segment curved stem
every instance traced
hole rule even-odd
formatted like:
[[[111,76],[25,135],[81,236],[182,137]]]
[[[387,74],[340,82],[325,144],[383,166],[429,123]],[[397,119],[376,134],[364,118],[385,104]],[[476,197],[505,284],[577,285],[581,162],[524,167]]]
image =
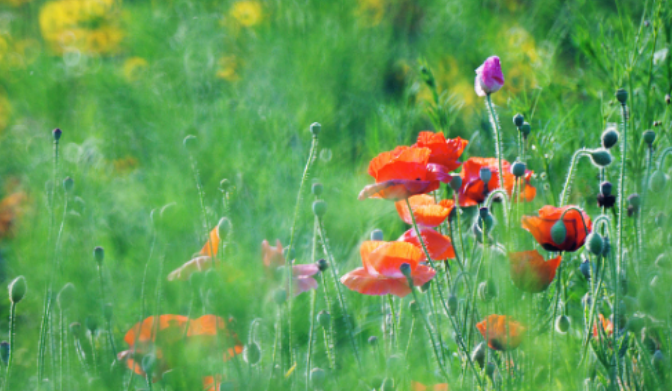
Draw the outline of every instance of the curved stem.
[[[560,197],[560,207],[564,206],[568,201],[569,194],[571,191],[571,186],[573,179],[573,175],[576,164],[579,158],[588,154],[588,151],[585,149],[580,149],[575,152],[571,160],[570,167],[568,172],[563,190]]]
[[[664,164],[665,159],[668,155],[672,153],[672,147],[668,147],[662,151],[657,163],[657,168],[660,169],[661,169],[663,164]]]
[[[620,271],[622,266],[623,260],[624,245],[623,241],[624,221],[624,216],[626,212],[625,200],[626,174],[625,176],[627,157],[627,132],[628,122],[627,107],[624,102],[621,106],[622,122],[621,166],[619,181],[618,198],[618,221],[617,232],[618,236],[617,245],[617,258],[615,268],[616,275],[615,290],[614,321],[617,322],[619,316],[618,312],[620,300]],[[618,355],[618,349],[614,348],[614,357],[617,373],[619,372]],[[616,333],[613,333],[614,343],[614,347],[616,347]]]
[[[496,153],[498,161],[499,179],[499,185],[501,189],[504,189],[504,178],[502,160],[502,154],[503,154],[501,142],[501,136],[500,132],[499,124],[496,112],[492,103],[491,96],[490,94],[486,94],[486,101],[489,112],[489,116],[492,127],[495,135],[496,149]]]
[[[501,195],[502,198],[505,204],[504,207],[504,217],[508,224],[508,213],[511,202],[508,197],[508,193],[503,188],[496,189],[490,192],[485,202],[485,205],[489,210],[496,195]]]

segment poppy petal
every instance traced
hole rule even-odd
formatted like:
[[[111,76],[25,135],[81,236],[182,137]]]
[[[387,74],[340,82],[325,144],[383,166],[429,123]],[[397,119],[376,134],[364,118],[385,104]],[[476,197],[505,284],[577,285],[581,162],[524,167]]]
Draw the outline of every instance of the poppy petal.
[[[443,200],[437,205],[432,196],[424,194],[408,198],[417,224],[426,227],[435,227],[443,223],[450,213],[452,209],[452,200]],[[413,224],[412,216],[410,214],[409,209],[405,201],[396,201],[395,206],[401,219],[409,225]],[[447,203],[443,201],[450,201],[451,204]]]
[[[439,188],[441,182],[437,181],[400,179],[393,179],[365,186],[358,196],[359,201],[368,198],[382,198],[396,201],[405,199],[415,195],[428,193]]]
[[[167,277],[168,281],[180,280],[185,281],[189,279],[191,275],[198,272],[202,272],[211,269],[213,266],[213,257],[205,255],[197,257],[187,262],[181,266],[177,269],[171,272]],[[219,261],[215,259],[214,263],[218,263]]]
[[[404,277],[400,270],[400,266],[405,263],[410,265],[412,273],[423,258],[422,250],[409,243],[403,242],[387,242],[370,253],[367,258],[365,266],[369,270],[373,269],[373,274],[377,273],[387,277],[400,278]]]
[[[216,227],[210,231],[208,240],[200,252],[200,255],[209,256],[213,257],[217,255],[219,248],[220,244],[220,240],[218,227]]]
[[[409,294],[411,290],[405,277],[397,278],[390,278],[370,275],[365,268],[360,267],[342,276],[340,280],[345,286],[352,290],[365,295],[375,295],[380,296],[390,294],[400,297],[404,297]]]
[[[439,260],[452,259],[456,257],[453,245],[449,237],[441,234],[435,230],[428,228],[422,228],[420,231],[423,240],[432,260]],[[415,229],[411,228],[404,233],[399,239],[399,241],[410,243],[417,247],[418,249],[423,250],[422,255],[422,261],[426,261],[426,257],[422,245],[418,239]]]

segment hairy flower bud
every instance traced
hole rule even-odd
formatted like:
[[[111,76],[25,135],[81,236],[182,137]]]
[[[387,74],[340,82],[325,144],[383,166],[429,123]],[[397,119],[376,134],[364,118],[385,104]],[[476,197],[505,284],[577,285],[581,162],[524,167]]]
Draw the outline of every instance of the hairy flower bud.
[[[318,323],[324,328],[328,328],[330,326],[331,322],[331,316],[329,312],[325,310],[323,310],[318,313],[317,318]]]
[[[317,200],[315,201],[314,201],[312,206],[314,214],[319,217],[323,217],[327,210],[327,203],[323,200]]]
[[[320,183],[314,183],[312,186],[311,190],[312,194],[316,196],[320,196],[323,192],[323,185]]]
[[[220,239],[225,239],[231,231],[232,229],[232,224],[229,218],[225,217],[223,217],[219,220],[218,225],[218,235]]]
[[[19,303],[24,297],[27,291],[27,284],[25,279],[23,276],[19,276],[12,281],[9,285],[9,297],[11,302],[15,304]]]
[[[197,140],[196,136],[192,135],[187,135],[183,140],[183,146],[189,150],[193,150],[196,146]]]
[[[514,162],[511,166],[511,172],[515,177],[519,178],[524,176],[525,175],[526,167],[525,163],[518,161]]]
[[[522,114],[518,113],[513,118],[513,122],[516,127],[518,127],[522,126],[524,122],[524,118]]]
[[[570,321],[568,317],[564,315],[559,315],[556,320],[555,325],[557,331],[563,334],[567,332],[569,330],[570,326]]]
[[[602,145],[605,149],[609,149],[613,147],[618,143],[619,137],[619,133],[614,126],[609,126],[602,134],[601,139]]]
[[[251,342],[244,348],[243,353],[243,357],[244,361],[251,365],[256,365],[260,361],[261,357],[261,350],[259,345],[255,342]]]
[[[61,137],[62,133],[62,131],[60,128],[56,128],[52,131],[52,135],[55,141],[59,141]]]
[[[461,187],[463,182],[461,177],[459,176],[452,176],[451,180],[449,184],[451,188],[454,192],[458,192],[459,191]]]
[[[590,156],[593,163],[594,164],[599,167],[607,167],[612,163],[613,159],[611,154],[605,149],[596,149],[591,151],[590,152]]]
[[[383,241],[384,238],[383,231],[379,229],[376,229],[372,231],[370,237],[372,241]]]
[[[657,193],[664,189],[667,181],[666,175],[660,170],[655,170],[649,179],[649,188],[652,192]]]
[[[316,263],[317,266],[321,273],[327,270],[329,266],[329,263],[324,259],[319,259]]]
[[[626,104],[628,97],[628,92],[624,89],[620,88],[622,89],[618,89],[615,95],[618,101],[622,104]]]
[[[478,363],[481,368],[483,368],[484,364],[486,347],[485,342],[480,342],[474,349],[471,355],[471,357],[472,361]]]
[[[551,228],[551,235],[553,242],[557,245],[561,245],[565,241],[567,234],[567,230],[562,220],[558,220]]]
[[[604,242],[602,236],[596,232],[591,232],[586,240],[586,244],[589,251],[595,255],[601,255],[603,250],[603,246]]]
[[[400,270],[403,275],[410,279],[411,277],[411,268],[410,264],[406,263],[402,263],[400,267]]]
[[[455,315],[458,311],[459,307],[459,303],[457,297],[453,294],[451,294],[448,298],[448,303],[447,301],[449,312],[450,310],[451,315],[455,316]]]
[[[319,134],[321,130],[321,124],[317,122],[314,122],[314,123],[310,125],[310,131],[313,136],[313,137],[317,137]]]
[[[93,251],[94,259],[99,266],[101,265],[104,259],[104,249],[100,246],[96,246]]]
[[[647,130],[643,132],[642,137],[645,143],[646,142],[647,143],[649,147],[651,147],[656,138],[656,135],[654,131],[652,130]]]
[[[528,122],[524,122],[520,127],[520,131],[524,138],[526,139],[529,135],[531,132],[531,126]]]
[[[71,177],[67,176],[63,181],[63,187],[66,193],[70,193],[74,187],[74,181]]]
[[[479,175],[481,180],[486,184],[491,180],[492,174],[491,170],[487,167],[484,167],[480,169]]]

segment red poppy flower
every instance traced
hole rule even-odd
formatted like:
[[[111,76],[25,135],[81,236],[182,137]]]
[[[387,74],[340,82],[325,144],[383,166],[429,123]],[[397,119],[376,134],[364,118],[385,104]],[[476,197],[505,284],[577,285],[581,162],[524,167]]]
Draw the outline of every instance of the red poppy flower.
[[[539,216],[524,216],[522,219],[522,227],[530,232],[541,246],[548,251],[565,251],[574,252],[584,245],[587,236],[592,230],[592,222],[589,216],[584,212],[581,214],[575,210],[568,211],[563,218],[563,222],[566,229],[566,237],[562,244],[556,244],[553,240],[551,234],[551,230],[555,223],[559,221],[563,212],[573,206],[567,206],[559,208],[547,205],[539,210]],[[585,229],[581,217],[582,214],[585,221]]]
[[[593,335],[595,338],[599,338],[598,323],[606,336],[609,336],[613,334],[614,327],[612,322],[608,319],[605,318],[602,314],[598,314],[599,322],[593,325]]]
[[[375,184],[366,186],[360,193],[358,198],[362,200],[368,198],[383,198],[393,200],[402,200],[414,195],[428,193],[439,188],[440,181],[449,182],[451,177],[443,166],[428,163],[432,151],[428,148],[423,148],[400,146],[391,151],[382,153],[370,161],[368,172],[375,180]]]
[[[422,250],[409,243],[401,242],[365,241],[360,249],[363,266],[352,271],[343,276],[340,280],[344,285],[350,289],[366,295],[381,295],[392,294],[402,298],[412,292],[406,278],[399,269],[402,264],[407,263],[411,266],[411,276],[415,286],[423,285],[432,279],[435,274],[435,270],[420,263],[423,258]]]
[[[469,141],[459,137],[447,140],[441,132],[436,133],[429,131],[424,131],[419,133],[417,143],[412,147],[425,147],[431,149],[431,154],[429,158],[429,163],[439,164],[445,167],[446,171],[452,171],[457,169],[462,164],[458,160],[461,156]]]
[[[219,341],[226,341],[230,346],[225,346],[224,361],[237,354],[242,353],[243,347],[235,334],[228,332],[225,322],[222,318],[211,315],[205,315],[197,319],[191,320],[184,316],[178,315],[162,315],[158,317],[151,316],[133,326],[125,335],[124,341],[129,345],[129,349],[118,353],[118,359],[126,361],[128,368],[140,375],[145,375],[139,363],[144,355],[154,353],[159,363],[157,373],[159,377],[162,373],[175,367],[179,362],[186,348],[198,350],[201,354],[206,349],[219,349],[220,345],[215,342]],[[189,327],[185,337],[185,328]]]
[[[476,325],[477,328],[488,343],[489,347],[495,350],[509,350],[514,349],[520,345],[525,329],[520,323],[512,320],[509,316],[492,314]]]
[[[496,158],[489,158],[471,157],[463,165],[460,175],[463,181],[459,194],[460,200],[460,205],[465,207],[477,205],[485,200],[489,192],[499,188],[499,173],[498,162]],[[521,193],[517,199],[529,202],[533,200],[536,195],[536,189],[530,185],[530,181],[533,174],[532,170],[526,170],[524,181],[521,186]],[[504,182],[505,190],[510,197],[512,196],[515,184],[515,178],[510,171],[510,164],[507,160],[502,160],[502,168],[504,172]],[[489,168],[492,174],[486,190],[483,182],[480,177],[480,170],[483,168]]]
[[[411,390],[414,391],[449,391],[450,389],[447,383],[438,384],[431,386],[427,386],[421,383],[413,381],[411,381]]]
[[[447,218],[454,208],[454,200],[442,200],[438,205],[432,196],[424,194],[408,198],[417,224],[421,226],[430,227],[435,227],[441,224]],[[413,224],[412,218],[405,200],[395,202],[395,206],[401,219],[409,225]]]
[[[531,251],[517,252],[509,254],[511,277],[513,282],[521,290],[533,293],[541,292],[548,288],[555,276],[556,270],[560,264],[561,260],[561,256],[547,261],[545,261],[542,255],[536,250]]]
[[[432,260],[439,260],[454,259],[456,256],[452,243],[449,237],[440,233],[433,229],[429,228],[421,228],[420,230],[423,241],[425,244]],[[426,261],[426,257],[422,245],[418,239],[417,235],[414,228],[411,228],[402,235],[398,240],[412,244],[423,251],[421,261]]]
[[[217,375],[216,377],[214,376],[207,376],[203,377],[203,387],[202,389],[206,391],[218,391],[220,390],[221,382],[221,375]]]

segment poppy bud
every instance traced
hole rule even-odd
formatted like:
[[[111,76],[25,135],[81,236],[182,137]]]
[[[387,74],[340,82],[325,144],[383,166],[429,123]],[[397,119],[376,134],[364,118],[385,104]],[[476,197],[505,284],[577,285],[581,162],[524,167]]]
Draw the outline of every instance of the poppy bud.
[[[486,184],[491,180],[492,174],[491,170],[487,167],[484,167],[480,169],[479,175],[481,180]]]
[[[8,364],[10,352],[11,348],[9,343],[6,341],[2,341],[0,344],[0,360],[1,358],[3,364],[6,365]]]
[[[151,378],[151,376],[154,371],[156,364],[156,359],[155,355],[152,354],[148,354],[143,357],[141,362],[141,366],[143,370],[147,375],[148,378]]]
[[[71,192],[74,187],[74,181],[71,177],[67,176],[63,181],[63,186],[66,193],[67,193]]]
[[[564,315],[559,315],[556,320],[555,325],[557,331],[563,334],[567,332],[569,330],[570,326],[570,321],[568,317]]]
[[[618,101],[622,104],[626,104],[628,97],[628,92],[624,89],[618,89],[615,95]]]
[[[565,241],[567,234],[567,230],[562,220],[558,220],[551,228],[551,237],[554,243],[559,246]]]
[[[519,114],[514,115],[513,120],[514,125],[517,127],[519,127],[523,125],[524,121],[524,117],[522,114],[518,113]]]
[[[19,303],[24,297],[27,291],[27,284],[25,279],[23,276],[19,276],[12,281],[9,286],[9,295],[10,301],[14,304]]]
[[[378,343],[378,338],[375,336],[370,336],[368,339],[368,344],[372,346],[376,346]]]
[[[243,357],[244,361],[251,365],[255,365],[260,361],[261,357],[261,350],[259,346],[256,342],[252,342],[245,347],[243,353]]]
[[[313,368],[310,373],[310,380],[314,388],[319,390],[323,387],[326,377],[325,371],[319,368]]]
[[[406,263],[402,263],[402,264],[399,269],[400,269],[401,273],[409,279],[411,278],[411,268],[410,264]]]
[[[318,323],[324,328],[328,328],[330,326],[331,322],[331,317],[330,313],[324,310],[323,310],[318,313],[317,318]]]
[[[586,241],[587,247],[589,251],[595,255],[601,255],[603,250],[603,243],[604,245],[603,239],[600,234],[596,232],[592,232],[588,237]]]
[[[651,191],[656,193],[662,191],[665,187],[667,179],[665,174],[660,170],[654,171],[649,180],[649,188]]]
[[[92,316],[87,316],[85,320],[85,324],[86,328],[90,331],[92,335],[95,334],[96,331],[98,327],[98,322],[96,318]]]
[[[609,149],[615,146],[619,139],[619,133],[614,126],[609,126],[602,134],[601,139],[602,145],[605,149]]]
[[[524,122],[520,127],[520,129],[519,129],[524,138],[526,139],[531,132],[531,126],[528,122]]]
[[[611,154],[605,149],[595,149],[595,150],[590,151],[591,162],[598,167],[607,167],[612,163],[613,159]]]
[[[452,176],[451,180],[449,184],[451,188],[454,192],[458,192],[462,185],[462,178],[459,176]]]
[[[484,364],[485,356],[485,342],[480,342],[474,349],[471,356],[472,361],[478,363],[481,368],[483,368]]]
[[[519,178],[525,175],[526,167],[525,163],[518,161],[511,166],[511,172],[515,177]]]
[[[590,280],[591,276],[591,271],[592,267],[590,261],[586,258],[581,264],[579,268],[581,272],[587,280]]]
[[[55,141],[59,141],[61,137],[62,133],[61,129],[60,128],[56,128],[52,131],[52,135]]]
[[[102,247],[98,246],[96,247],[95,247],[93,251],[94,259],[99,266],[101,265],[104,259],[104,250]]]
[[[228,192],[232,186],[230,181],[226,178],[225,178],[221,180],[219,186],[219,190],[223,192]]]
[[[320,196],[323,192],[323,185],[320,183],[314,183],[312,186],[311,190],[312,194],[316,196]]]
[[[65,310],[69,305],[73,303],[75,297],[76,289],[72,283],[66,283],[60,291],[57,296],[57,304],[61,310]]]
[[[69,325],[70,332],[73,335],[75,339],[79,339],[81,335],[81,324],[78,322],[74,322]]]
[[[325,259],[321,259],[316,262],[316,264],[317,266],[320,271],[323,272],[327,270],[329,266],[329,264]]]
[[[430,289],[432,281],[431,280],[421,286],[420,289],[423,293],[428,291]],[[412,283],[412,280],[411,281]]]
[[[274,298],[275,302],[279,305],[283,304],[286,301],[287,297],[287,292],[283,289],[279,289],[274,292]]]
[[[314,214],[319,217],[321,217],[326,213],[327,209],[327,204],[325,201],[321,200],[317,200],[315,201],[314,201],[312,206]]]
[[[656,135],[654,131],[650,130],[646,130],[645,132],[644,130],[642,137],[645,143],[646,142],[650,148],[655,140],[656,136]]]
[[[665,95],[665,100],[666,104],[670,105],[671,101],[671,97],[669,93]]]
[[[419,309],[418,304],[415,300],[411,300],[409,303],[409,309],[410,309],[412,314],[417,314]]]
[[[613,186],[610,182],[606,181],[600,184],[600,192],[606,196],[611,195],[613,187]]]
[[[453,294],[451,294],[448,298],[448,308],[452,316],[455,316],[458,311],[459,305],[457,297]]]
[[[113,315],[113,305],[110,303],[106,303],[103,307],[103,315],[107,323],[111,322]]]
[[[652,358],[652,364],[655,369],[660,375],[664,374],[665,366],[665,357],[661,351],[660,350],[656,350]]]
[[[192,150],[195,148],[197,140],[195,135],[187,135],[183,140],[183,144],[186,149],[187,147],[187,150]]]
[[[484,302],[488,302],[492,299],[496,297],[496,286],[493,279],[489,279],[486,281],[484,281],[479,284],[478,291],[479,298]]]
[[[383,241],[384,238],[383,231],[379,229],[376,229],[372,231],[370,237],[372,241]]]
[[[321,130],[321,124],[317,122],[314,122],[314,123],[310,125],[310,131],[313,136],[313,137],[317,137],[319,134]]]
[[[493,376],[495,372],[496,367],[494,363],[490,362],[488,362],[486,366],[486,374],[494,383],[494,379]]]

